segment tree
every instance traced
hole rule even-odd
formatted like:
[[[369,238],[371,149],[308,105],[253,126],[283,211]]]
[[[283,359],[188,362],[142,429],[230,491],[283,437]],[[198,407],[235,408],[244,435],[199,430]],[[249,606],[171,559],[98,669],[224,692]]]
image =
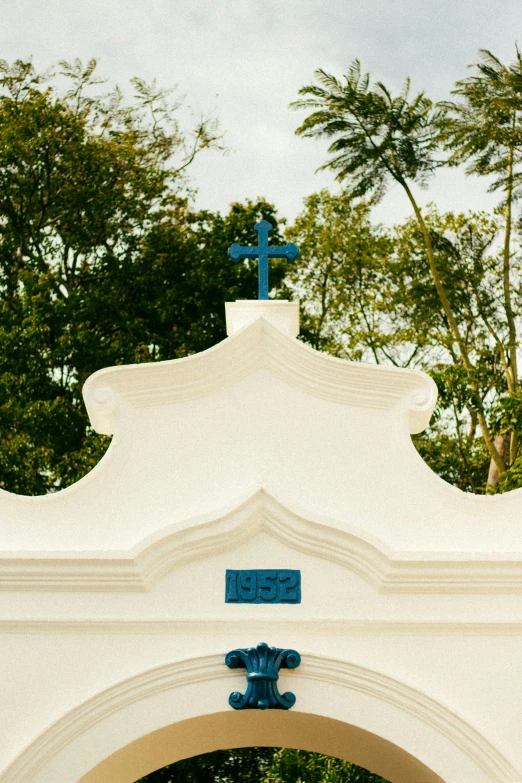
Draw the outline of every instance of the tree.
[[[429,430],[414,440],[423,457],[437,473],[464,490],[478,492],[484,491],[488,459],[482,438],[477,437],[477,418],[471,390],[431,275],[424,242],[416,220],[412,219],[390,231],[372,225],[369,204],[352,199],[348,193],[333,195],[323,191],[306,199],[304,209],[286,235],[300,246],[300,257],[289,269],[286,282],[293,295],[300,296],[303,321],[302,337],[315,347],[338,356],[422,369],[431,373],[439,387],[439,403]],[[440,215],[432,208],[425,216],[440,274],[450,294],[451,302],[460,330],[467,335],[480,393],[489,421],[495,416],[495,406],[506,390],[499,349],[488,328],[496,327],[502,315],[497,304],[502,281],[498,274],[494,244],[498,231],[498,221],[483,214]]]
[[[224,300],[253,296],[257,274],[253,266],[231,264],[226,257],[227,246],[236,240],[255,241],[254,223],[262,217],[272,221],[280,240],[274,208],[263,200],[232,206],[228,216],[194,212],[187,201],[185,171],[192,158],[206,147],[220,146],[214,124],[203,121],[192,133],[183,134],[176,121],[177,105],[164,92],[135,79],[135,97],[127,104],[119,91],[93,96],[98,87],[93,61],[86,66],[62,64],[61,71],[72,86],[61,95],[52,78],[37,74],[29,63],[0,64],[0,404],[0,487],[23,494],[38,494],[64,488],[93,468],[107,447],[108,439],[91,432],[80,393],[86,378],[101,366],[173,358],[205,349],[225,336]],[[281,263],[271,277],[275,286],[285,272]]]
[[[508,399],[516,397],[519,386],[517,353],[518,341],[516,310],[514,299],[516,295],[513,280],[512,236],[514,219],[513,206],[522,194],[522,57],[517,48],[516,61],[507,67],[488,50],[480,50],[479,75],[457,82],[454,94],[460,97],[462,101],[445,103],[448,114],[443,125],[447,147],[450,152],[450,164],[467,163],[467,173],[493,177],[489,190],[503,192],[504,239],[501,257],[503,285],[501,295],[505,315],[492,334],[500,349]],[[518,431],[516,425],[497,435],[494,443],[506,469],[514,465],[518,455]],[[489,482],[496,485],[501,464],[493,464]]]
[[[409,100],[409,80],[400,96],[394,97],[380,81],[372,89],[369,75],[362,75],[359,62],[355,61],[342,81],[321,70],[314,72],[320,84],[304,86],[299,92],[305,97],[291,105],[295,108],[315,109],[296,131],[301,136],[334,138],[328,150],[334,156],[322,166],[336,171],[337,179],[345,183],[353,196],[373,195],[374,199],[381,198],[390,182],[395,181],[403,188],[411,204],[424,245],[431,276],[446,319],[454,347],[464,368],[472,396],[472,404],[487,448],[500,473],[505,471],[505,463],[495,444],[480,388],[478,370],[472,362],[470,337],[461,331],[452,303],[450,293],[439,268],[431,234],[412,190],[413,182],[423,186],[442,161],[437,158],[441,143],[441,127],[445,113],[421,93]]]
[[[427,431],[413,439],[421,454],[437,473],[463,490],[485,492],[488,473],[488,452],[478,430],[477,403],[479,399],[492,431],[496,432],[495,409],[505,392],[505,379],[502,369],[502,353],[493,335],[503,317],[498,304],[502,289],[502,279],[498,272],[495,242],[498,232],[498,222],[484,214],[439,214],[433,206],[425,216],[441,276],[448,291],[458,325],[469,346],[469,356],[474,368],[475,388],[470,387],[468,374],[455,347],[452,334],[431,276],[424,243],[416,222],[413,218],[395,229],[396,240],[388,278],[394,282],[389,288],[386,303],[399,321],[408,324],[407,334],[412,335],[417,349],[416,366],[429,372],[436,382],[439,390],[439,397],[435,415]]]
[[[245,748],[226,751],[217,751],[187,759],[165,767],[141,779],[136,783],[388,783],[384,779],[362,768],[343,760],[315,753],[283,748],[275,748]]]
[[[269,766],[273,753],[273,748],[248,747],[239,749],[225,750],[220,750],[186,759],[158,770],[137,781],[136,783],[260,783]]]
[[[268,771],[262,779],[262,783],[388,783],[383,778],[351,763],[340,759],[320,754],[297,750],[282,748],[275,751]]]
[[[192,213],[184,203],[158,217],[131,253],[119,257],[105,252],[94,263],[83,267],[78,286],[66,297],[58,299],[54,294],[57,273],[52,269],[45,273],[23,272],[24,284],[9,310],[5,305],[0,318],[0,332],[3,348],[0,354],[0,424],[4,433],[0,449],[0,486],[24,494],[37,494],[67,487],[95,466],[110,440],[91,431],[81,397],[81,385],[90,374],[101,367],[117,364],[177,358],[203,350],[226,337],[224,301],[255,297],[258,273],[254,265],[231,264],[226,255],[227,247],[239,237],[246,242],[255,242],[254,224],[261,218],[272,220],[279,238],[274,209],[263,200],[233,205],[227,216]],[[282,263],[273,269],[271,280],[276,286],[286,270]]]
[[[356,201],[348,194],[333,195],[324,190],[305,199],[303,211],[286,233],[287,237],[298,244],[300,251],[299,259],[289,268],[286,281],[292,295],[301,300],[301,337],[315,348],[339,356],[355,359],[369,359],[378,363],[384,361],[404,365],[410,364],[407,356],[399,357],[398,352],[403,352],[406,339],[403,328],[386,304],[393,242],[390,234],[381,227],[372,225],[370,218],[370,206],[367,202]]]
[[[176,117],[179,104],[168,100],[170,94],[135,78],[133,102],[125,103],[121,92],[117,89],[107,94],[90,95],[101,82],[95,76],[96,60],[91,60],[85,68],[78,60],[74,64],[61,63],[60,74],[70,81],[70,88],[63,96],[50,82],[51,77],[37,74],[31,64],[18,61],[12,67],[0,60],[0,191],[2,286],[4,296],[16,296],[21,271],[31,269],[45,274],[51,267],[56,274],[55,297],[64,298],[78,283],[83,269],[105,252],[122,255],[131,251],[156,210],[166,205],[182,186],[182,172],[200,150],[220,144],[214,122],[204,121],[193,130],[193,142],[181,132]]]

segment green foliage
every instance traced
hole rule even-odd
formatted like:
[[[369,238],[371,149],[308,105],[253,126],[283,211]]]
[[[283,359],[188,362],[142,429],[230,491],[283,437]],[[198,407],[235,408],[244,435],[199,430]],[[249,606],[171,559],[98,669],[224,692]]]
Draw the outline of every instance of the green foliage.
[[[496,433],[490,407],[506,394],[513,397],[519,386],[517,364],[520,293],[518,261],[512,252],[513,205],[519,194],[522,174],[517,167],[522,163],[522,60],[518,50],[516,62],[507,68],[488,51],[483,51],[478,76],[457,83],[456,92],[464,102],[433,105],[423,93],[410,100],[408,81],[402,94],[395,98],[381,82],[372,86],[369,75],[363,75],[356,60],[341,81],[321,70],[315,72],[319,83],[303,87],[293,107],[313,110],[296,132],[305,136],[334,138],[329,150],[331,157],[322,167],[334,170],[353,196],[381,198],[392,179],[402,186],[412,206],[415,220],[398,232],[395,275],[399,285],[389,289],[394,317],[405,326],[402,335],[416,334],[416,361],[440,374],[444,393],[450,391],[454,430],[460,453],[473,446],[478,428],[492,462],[488,474],[489,491],[497,486],[500,478],[515,465],[519,451],[519,432],[515,424],[507,434]],[[490,252],[499,227],[483,216],[440,216],[422,213],[412,189],[413,183],[424,187],[434,170],[445,163],[436,157],[443,144],[449,151],[448,164],[467,163],[469,172],[496,176],[491,188],[505,190],[503,253]],[[477,489],[473,469],[468,469],[467,487]],[[442,454],[446,440],[439,431]],[[408,337],[401,356],[408,355]],[[504,476],[499,486],[507,486]]]
[[[430,269],[424,240],[416,220],[411,219],[391,232],[372,225],[368,205],[342,193],[336,196],[324,191],[306,199],[304,209],[287,235],[301,246],[301,256],[290,269],[286,282],[293,295],[301,297],[303,320],[302,336],[317,348],[339,356],[423,369],[433,376],[439,388],[439,404],[429,432],[414,439],[421,454],[437,473],[466,491],[484,492],[488,470],[488,456],[477,428],[477,401],[487,409],[493,433],[501,432],[495,421],[494,409],[505,394],[506,385],[502,365],[503,354],[494,333],[505,338],[505,325],[498,302],[503,289],[493,245],[498,231],[497,221],[483,214],[439,215],[434,207],[424,216],[440,276],[450,295],[451,306],[473,365],[474,387],[457,351]]]
[[[141,779],[136,783],[261,783],[265,773],[269,766],[273,753],[273,749],[267,748],[248,747],[239,749],[227,750],[220,750],[186,759],[160,769]]]
[[[209,347],[225,337],[224,300],[251,297],[255,294],[257,273],[254,266],[229,264],[225,250],[235,240],[255,242],[254,222],[265,217],[275,225],[275,238],[281,240],[274,208],[263,200],[232,205],[228,216],[193,212],[188,205],[183,171],[204,147],[220,145],[213,122],[206,122],[184,135],[175,119],[178,106],[166,93],[135,79],[135,97],[127,104],[119,91],[98,95],[94,60],[85,68],[78,62],[60,67],[71,88],[60,94],[52,78],[37,74],[29,63],[16,62],[12,68],[0,60],[0,390],[0,487],[22,494],[38,494],[60,489],[77,480],[95,465],[107,447],[108,439],[91,432],[80,393],[87,376],[103,366],[180,357]],[[285,264],[279,264],[271,275],[275,287],[284,275]]]
[[[505,67],[490,51],[480,50],[481,59],[477,66],[478,74],[457,83],[454,93],[461,98],[461,102],[445,104],[449,114],[442,125],[447,147],[450,151],[450,164],[467,163],[467,172],[493,177],[489,190],[499,190],[503,192],[504,241],[498,276],[502,276],[502,290],[498,300],[503,311],[504,333],[496,332],[496,338],[505,357],[503,364],[507,394],[516,397],[519,385],[518,364],[519,321],[518,317],[520,289],[515,275],[519,270],[512,251],[512,234],[514,222],[513,207],[522,194],[522,124],[521,120],[522,100],[522,58],[517,48],[515,63]],[[512,482],[505,474],[514,468],[519,449],[519,430],[514,422],[513,427],[495,439],[495,450],[490,450],[497,467],[497,479],[504,488]]]
[[[384,779],[364,769],[346,761],[321,754],[291,749],[281,748],[275,752],[266,775],[262,779],[262,783],[388,783]]]
[[[403,183],[412,180],[424,185],[435,169],[441,164],[436,155],[439,148],[439,124],[442,114],[422,92],[410,99],[410,83],[408,79],[402,93],[394,97],[381,81],[372,87],[369,74],[362,74],[359,60],[355,60],[346,75],[340,80],[320,69],[314,71],[319,84],[304,86],[298,93],[306,97],[293,103],[293,109],[315,109],[295,132],[306,137],[325,137],[334,139],[328,151],[334,156],[321,168],[334,170],[338,180],[348,183],[352,197],[366,197],[372,193],[377,200],[383,196],[391,180]]]
[[[56,286],[60,284],[60,271],[52,268],[43,274],[31,269],[20,274],[23,283],[16,297],[4,302],[0,314],[0,334],[3,338],[0,360],[0,425],[4,434],[0,448],[0,486],[22,494],[37,494],[62,488],[77,480],[95,465],[108,445],[108,439],[91,432],[81,397],[81,388],[88,375],[102,367],[118,364],[175,358],[204,350],[225,337],[224,301],[255,297],[258,270],[243,264],[227,264],[226,249],[239,235],[251,243],[256,241],[253,226],[262,217],[278,225],[273,208],[264,201],[233,206],[227,216],[191,213],[184,202],[158,216],[132,251],[121,255],[107,251],[77,272],[77,282],[66,296],[55,296]],[[272,284],[277,285],[285,271],[283,263],[272,271]]]
[[[437,420],[420,435],[413,436],[413,442],[422,458],[436,474],[449,483],[464,491],[482,494],[486,491],[486,480],[490,459],[482,438],[478,437],[475,431],[470,434],[468,422],[463,423],[459,418],[459,431],[455,430],[455,418],[448,416],[448,421]]]
[[[488,190],[513,190],[515,195],[519,195],[522,184],[522,171],[516,169],[522,162],[522,56],[517,49],[515,61],[509,66],[505,66],[489,51],[481,50],[477,66],[478,74],[457,82],[454,92],[461,100],[456,102],[447,102],[443,104],[448,112],[442,124],[446,146],[450,154],[450,163],[457,165],[465,163],[468,173],[494,177]],[[510,176],[510,166],[513,170]]]
[[[421,366],[432,374],[439,388],[439,411],[446,411],[430,430],[430,438],[435,437],[441,447],[441,459],[447,450],[447,437],[453,438],[456,446],[454,465],[461,479],[451,481],[463,489],[475,492],[492,491],[487,485],[488,472],[485,466],[484,440],[477,431],[479,411],[485,416],[491,436],[521,431],[522,422],[513,422],[510,431],[499,425],[498,407],[517,393],[510,384],[511,366],[509,350],[510,328],[505,312],[503,264],[499,257],[497,239],[500,227],[498,219],[479,214],[439,216],[433,208],[426,217],[438,268],[446,289],[469,363],[466,367],[458,350],[430,273],[425,246],[415,221],[410,221],[397,229],[395,276],[399,284],[391,304],[396,313],[407,319],[418,336],[418,345],[423,346]],[[511,301],[516,310],[520,311],[520,261],[514,257],[511,262],[512,289]],[[416,441],[422,445],[422,456],[434,455],[435,442],[428,444],[425,435]],[[435,470],[446,478],[456,473],[427,458]],[[506,466],[501,475],[511,470],[511,459],[506,455]],[[482,464],[483,475],[480,480],[477,472]]]
[[[315,753],[283,748],[244,748],[227,751],[217,751],[187,759],[165,767],[141,779],[136,783],[388,783],[384,779],[354,764],[335,758]]]
[[[424,241],[416,221],[412,219],[396,228],[395,256],[392,275],[396,283],[390,307],[408,321],[423,355],[423,367],[437,371],[443,399],[448,402],[447,395],[450,391],[459,406],[485,404],[486,397],[494,390],[498,393],[506,389],[502,365],[504,354],[501,343],[506,334],[506,326],[499,302],[502,290],[502,277],[499,273],[494,243],[498,232],[497,222],[482,213],[439,215],[433,206],[425,217],[439,274],[447,291],[451,306],[471,367],[466,367],[458,351],[431,274]],[[448,366],[448,372],[442,377],[441,365]]]
[[[369,205],[363,202],[357,203],[347,194],[335,196],[324,190],[305,199],[304,209],[287,233],[287,237],[298,244],[301,252],[297,262],[290,267],[286,281],[292,296],[301,299],[301,337],[319,350],[354,359],[369,358],[377,362],[387,358],[393,361],[393,352],[402,337],[391,314],[387,320],[383,314],[387,287],[388,260],[392,249],[392,239],[383,229],[371,225]]]
[[[195,156],[207,147],[222,148],[216,123],[208,120],[185,132],[177,122],[179,103],[173,94],[135,78],[130,101],[117,89],[106,93],[93,61],[58,65],[59,83],[52,74],[37,74],[30,63],[0,61],[0,374],[0,487],[30,495],[64,488],[94,466],[109,442],[89,429],[80,392],[87,375],[106,365],[176,358],[206,349],[225,337],[224,300],[256,296],[256,263],[230,264],[225,251],[232,242],[255,243],[254,223],[262,217],[274,223],[273,242],[283,242],[274,207],[261,200],[233,205],[227,215],[193,211],[186,172]],[[304,87],[295,106],[312,110],[297,133],[332,139],[327,164],[348,189],[336,196],[324,191],[306,198],[303,211],[285,235],[300,246],[301,256],[294,265],[273,264],[271,274],[274,295],[301,298],[303,340],[333,355],[425,369],[436,379],[441,394],[430,430],[414,440],[420,452],[438,474],[465,490],[485,491],[488,456],[498,465],[498,489],[517,487],[522,480],[518,444],[522,430],[522,416],[516,360],[521,292],[519,253],[514,251],[516,219],[511,210],[520,191],[522,71],[520,54],[509,67],[484,50],[475,75],[456,84],[457,102],[434,106],[424,94],[410,96],[409,85],[396,97],[381,83],[372,84],[356,60],[343,80],[317,70],[317,84]],[[438,165],[441,143],[445,143],[451,164],[465,163],[472,172],[496,177],[492,185],[505,193],[504,212],[491,217],[481,214],[439,214],[434,207],[420,212],[410,184],[424,185]],[[371,206],[394,180],[406,189],[415,217],[392,231],[371,224]]]

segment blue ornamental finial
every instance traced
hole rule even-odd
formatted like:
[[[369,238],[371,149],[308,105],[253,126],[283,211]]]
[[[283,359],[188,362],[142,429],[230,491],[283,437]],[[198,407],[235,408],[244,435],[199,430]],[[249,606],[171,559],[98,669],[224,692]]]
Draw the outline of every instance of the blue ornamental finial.
[[[296,650],[282,648],[270,647],[265,643],[260,643],[255,647],[234,649],[225,656],[225,663],[230,668],[242,668],[246,669],[247,688],[245,693],[234,692],[229,695],[229,703],[235,710],[250,709],[281,709],[288,710],[295,704],[296,698],[292,692],[279,693],[277,686],[280,668],[295,669],[301,664],[301,657]]]
[[[285,247],[277,246],[268,247],[268,233],[274,228],[269,221],[262,220],[255,225],[255,229],[258,234],[258,246],[241,246],[237,243],[232,244],[228,250],[229,257],[235,262],[249,258],[259,258],[258,271],[259,275],[258,296],[259,300],[268,300],[268,258],[285,258],[290,261],[294,261],[299,255],[299,249],[294,243],[288,243]]]

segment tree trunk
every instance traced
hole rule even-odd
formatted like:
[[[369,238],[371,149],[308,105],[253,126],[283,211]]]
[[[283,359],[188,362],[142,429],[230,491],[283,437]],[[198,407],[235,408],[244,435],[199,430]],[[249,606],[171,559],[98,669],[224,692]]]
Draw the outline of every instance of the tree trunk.
[[[516,391],[518,384],[517,353],[517,334],[515,316],[512,306],[511,295],[510,266],[510,245],[512,222],[513,178],[514,151],[511,146],[508,157],[507,182],[505,213],[505,233],[503,257],[503,269],[504,301],[509,333],[509,361],[510,371],[507,375],[508,390],[512,395]],[[511,432],[510,449],[506,453],[506,463],[511,466],[515,461],[518,451],[518,434],[515,427]]]
[[[501,457],[504,459],[509,450],[511,437],[509,433],[502,435],[498,435],[494,437],[494,444],[496,449]],[[495,489],[498,485],[499,473],[499,469],[495,461],[491,458],[489,468],[487,484]]]

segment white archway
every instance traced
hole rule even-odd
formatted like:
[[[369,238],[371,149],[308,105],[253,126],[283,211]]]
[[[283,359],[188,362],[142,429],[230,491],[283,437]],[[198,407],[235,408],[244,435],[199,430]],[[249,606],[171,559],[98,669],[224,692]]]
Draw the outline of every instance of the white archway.
[[[376,671],[318,655],[304,654],[301,670],[282,675],[284,691],[289,687],[297,694],[297,705],[292,711],[234,711],[225,708],[229,691],[244,688],[244,677],[227,669],[220,654],[166,664],[119,682],[70,711],[39,736],[4,773],[1,783],[108,783],[131,783],[165,764],[217,749],[261,745],[294,747],[341,757],[366,767],[396,783],[516,783],[518,774],[496,749],[467,722],[425,694]]]
[[[0,490],[0,640],[2,727],[0,734],[0,783],[129,783],[167,762],[215,748],[266,743],[300,747],[346,757],[398,783],[522,783],[522,744],[520,737],[522,603],[522,490],[497,497],[472,497],[444,483],[424,465],[408,436],[425,428],[437,396],[433,382],[420,372],[346,362],[316,352],[296,340],[297,303],[255,302],[238,305],[244,327],[207,352],[184,359],[101,370],[84,385],[85,400],[95,430],[114,434],[113,445],[97,469],[68,490],[40,498],[22,498]],[[262,642],[301,653],[301,667],[281,675],[298,699],[291,712],[236,713],[227,705],[230,691],[245,689],[245,677],[223,665],[226,652]],[[227,601],[227,572],[245,570],[299,571],[302,601]]]

